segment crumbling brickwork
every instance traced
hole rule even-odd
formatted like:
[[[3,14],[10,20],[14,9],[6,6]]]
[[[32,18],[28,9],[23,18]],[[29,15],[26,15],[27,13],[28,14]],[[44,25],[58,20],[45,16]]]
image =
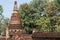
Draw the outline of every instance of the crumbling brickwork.
[[[14,2],[14,7],[12,15],[10,20],[10,24],[8,26],[7,24],[6,31],[6,35],[1,37],[0,40],[32,40],[32,38],[30,34],[26,34],[26,31],[22,28],[21,23],[21,22],[18,12],[17,5],[17,1]]]
[[[32,35],[33,40],[60,40],[60,33],[58,32],[36,32],[33,34]]]

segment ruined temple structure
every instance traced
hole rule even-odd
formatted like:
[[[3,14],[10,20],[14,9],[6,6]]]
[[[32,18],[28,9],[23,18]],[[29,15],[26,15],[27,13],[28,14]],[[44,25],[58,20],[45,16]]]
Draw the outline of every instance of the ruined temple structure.
[[[1,37],[0,40],[32,40],[32,36],[31,38],[32,34],[26,34],[26,31],[22,28],[21,24],[21,20],[18,13],[17,2],[18,1],[14,1],[14,6],[12,15],[10,20],[10,24],[8,25],[7,23],[6,28],[6,34]]]
[[[17,2],[18,1],[14,1],[14,6],[12,15],[10,21],[10,22],[9,26],[7,22],[6,25],[6,33],[4,35],[0,36],[0,40],[60,40],[60,32],[36,32],[33,28],[33,33],[31,34],[27,34],[25,30],[22,28],[21,24],[21,20],[18,13]]]

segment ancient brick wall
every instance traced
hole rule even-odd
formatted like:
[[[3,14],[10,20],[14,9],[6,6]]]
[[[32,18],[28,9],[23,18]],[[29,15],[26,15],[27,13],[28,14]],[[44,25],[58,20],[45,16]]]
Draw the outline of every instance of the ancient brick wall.
[[[23,39],[24,40],[32,40],[32,34],[22,34],[21,36]]]
[[[6,36],[0,36],[0,40],[6,40]]]
[[[60,40],[60,33],[58,32],[37,32],[32,35],[33,40]]]

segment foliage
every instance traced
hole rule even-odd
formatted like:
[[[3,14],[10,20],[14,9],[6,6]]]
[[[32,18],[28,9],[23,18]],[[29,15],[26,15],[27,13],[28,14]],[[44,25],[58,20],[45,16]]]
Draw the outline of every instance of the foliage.
[[[3,9],[1,5],[0,6],[0,15],[2,15]]]
[[[9,19],[3,16],[5,15],[2,15],[3,11],[3,9],[1,5],[0,8],[0,34],[5,32],[6,22],[10,21],[8,20]]]
[[[20,20],[22,20],[22,24],[23,28],[25,28],[28,32],[28,30],[31,31],[31,29],[33,26],[29,24],[33,24],[34,26],[33,22],[34,24],[34,20],[31,20],[34,18],[34,14],[31,13],[32,10],[29,8],[28,4],[23,4],[22,6],[21,4],[20,10],[21,11],[19,11],[22,19]]]
[[[59,22],[60,24],[60,17],[59,19],[60,16],[58,16],[59,10],[59,8],[57,6],[56,0],[50,2],[47,0],[34,0],[29,4],[25,3],[27,4],[22,4],[19,9],[19,13],[21,18],[23,28],[24,28],[28,31],[32,31],[33,29],[33,28],[40,32],[56,32],[58,27],[60,26]]]

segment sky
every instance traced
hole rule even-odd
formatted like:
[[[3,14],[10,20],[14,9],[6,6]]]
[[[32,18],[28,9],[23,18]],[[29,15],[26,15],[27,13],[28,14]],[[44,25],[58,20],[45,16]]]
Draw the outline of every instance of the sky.
[[[14,0],[0,0],[0,5],[2,5],[3,9],[3,15],[8,18],[10,18],[12,14],[14,5]],[[18,8],[21,4],[25,3],[29,3],[33,0],[16,0],[18,5]]]

